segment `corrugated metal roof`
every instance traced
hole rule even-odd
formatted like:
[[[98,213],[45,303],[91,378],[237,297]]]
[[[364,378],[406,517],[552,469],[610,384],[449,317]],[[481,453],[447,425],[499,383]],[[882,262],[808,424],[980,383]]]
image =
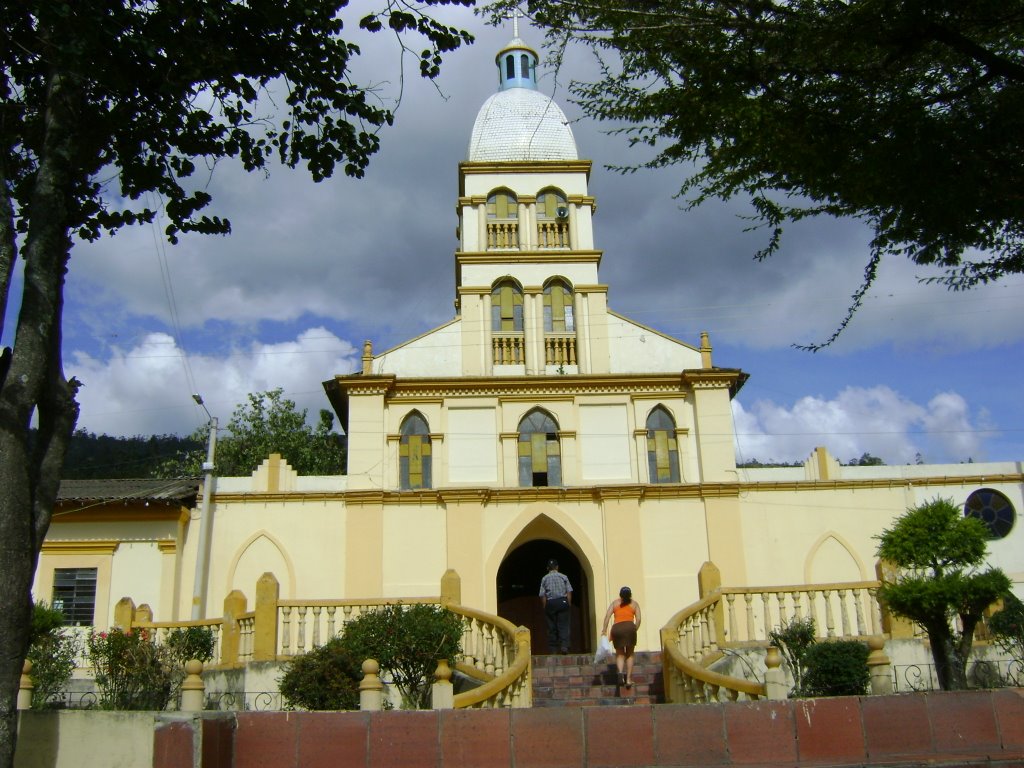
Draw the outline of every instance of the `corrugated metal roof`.
[[[198,495],[199,481],[193,478],[168,480],[138,479],[96,479],[80,480],[68,479],[62,480],[58,493],[58,502],[79,501],[161,501],[169,503],[192,504]]]

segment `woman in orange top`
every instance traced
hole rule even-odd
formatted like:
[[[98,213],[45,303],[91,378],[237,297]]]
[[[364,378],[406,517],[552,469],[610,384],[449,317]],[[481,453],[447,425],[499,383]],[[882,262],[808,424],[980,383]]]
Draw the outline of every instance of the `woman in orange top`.
[[[619,678],[619,684],[629,689],[633,686],[632,675],[634,664],[633,652],[637,642],[637,631],[641,623],[641,612],[639,604],[632,597],[631,589],[627,586],[620,589],[619,597],[612,601],[608,608],[603,622],[602,635],[607,633],[610,620],[614,618],[609,638],[616,651],[616,662]]]

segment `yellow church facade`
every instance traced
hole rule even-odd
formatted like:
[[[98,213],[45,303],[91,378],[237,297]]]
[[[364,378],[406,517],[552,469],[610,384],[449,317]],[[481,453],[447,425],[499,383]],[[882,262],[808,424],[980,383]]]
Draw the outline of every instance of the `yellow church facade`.
[[[86,507],[69,498],[54,519],[39,563],[34,596],[48,601],[71,576],[94,571],[94,625],[109,625],[120,597],[147,604],[158,622],[220,615],[225,599],[235,591],[252,598],[260,575],[274,573],[283,599],[364,600],[437,596],[442,575],[453,570],[461,579],[461,603],[531,628],[535,652],[546,650],[538,591],[548,558],[556,558],[573,585],[573,650],[593,651],[607,603],[627,584],[643,608],[640,649],[658,649],[658,630],[677,611],[698,599],[698,572],[710,561],[726,586],[781,586],[874,580],[876,536],[908,508],[937,497],[947,497],[991,527],[991,562],[1005,569],[1024,596],[1024,538],[1016,515],[1024,503],[1024,474],[1020,463],[843,467],[822,446],[801,467],[737,468],[731,402],[749,375],[738,368],[718,367],[707,334],[686,344],[612,311],[591,224],[598,202],[587,192],[591,163],[579,158],[570,127],[558,105],[536,89],[537,54],[516,37],[498,54],[499,90],[480,108],[460,170],[457,206],[459,243],[454,258],[456,316],[450,322],[387,351],[364,347],[361,370],[324,381],[325,392],[348,436],[348,464],[345,476],[299,477],[280,457],[272,456],[249,478],[217,478],[194,497],[156,505]],[[204,513],[209,549],[199,545]]]

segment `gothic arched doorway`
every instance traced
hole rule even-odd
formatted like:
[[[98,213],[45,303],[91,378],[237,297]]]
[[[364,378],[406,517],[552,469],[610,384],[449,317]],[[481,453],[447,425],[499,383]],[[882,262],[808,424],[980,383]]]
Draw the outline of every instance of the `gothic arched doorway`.
[[[592,628],[589,584],[586,571],[574,553],[563,545],[553,541],[540,539],[524,543],[510,552],[499,567],[496,579],[498,615],[518,626],[522,625],[530,629],[532,650],[536,654],[548,654],[546,624],[538,594],[540,581],[546,572],[546,563],[553,558],[559,562],[560,571],[568,577],[573,588],[571,627],[571,653],[586,653],[592,651]]]

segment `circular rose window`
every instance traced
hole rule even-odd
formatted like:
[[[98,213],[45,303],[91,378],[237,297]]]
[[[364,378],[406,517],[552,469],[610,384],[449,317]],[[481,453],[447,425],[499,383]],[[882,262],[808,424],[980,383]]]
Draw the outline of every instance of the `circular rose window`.
[[[983,522],[988,529],[991,539],[1001,539],[1008,535],[1014,525],[1016,514],[1011,502],[1000,492],[990,489],[981,489],[972,493],[967,499],[964,512],[965,516],[977,518]]]

